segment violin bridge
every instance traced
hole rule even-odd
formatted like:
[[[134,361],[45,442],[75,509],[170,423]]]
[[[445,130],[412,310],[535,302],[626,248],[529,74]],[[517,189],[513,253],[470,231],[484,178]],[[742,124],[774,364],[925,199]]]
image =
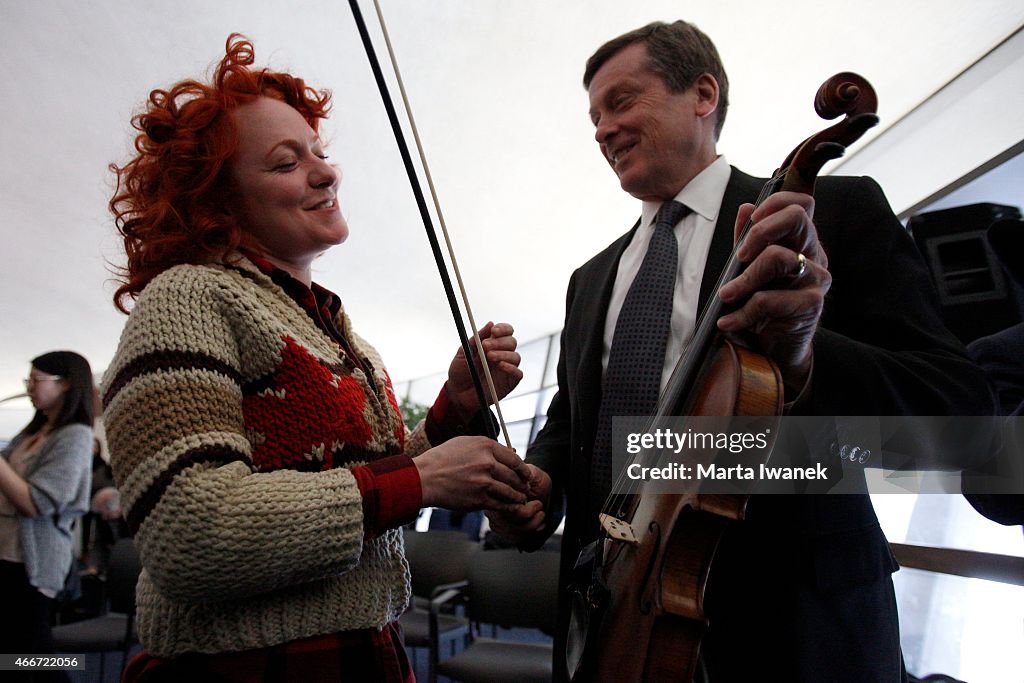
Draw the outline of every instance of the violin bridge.
[[[605,513],[599,515],[600,524],[609,537],[633,545],[639,545],[639,542],[631,526],[628,522],[624,521]]]

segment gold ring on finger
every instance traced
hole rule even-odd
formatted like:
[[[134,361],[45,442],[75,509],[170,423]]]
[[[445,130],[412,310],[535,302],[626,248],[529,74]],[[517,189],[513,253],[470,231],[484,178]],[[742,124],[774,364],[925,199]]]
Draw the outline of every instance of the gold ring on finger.
[[[807,257],[802,253],[797,253],[797,261],[795,269],[792,273],[792,277],[795,279],[799,279],[806,273],[807,267]]]

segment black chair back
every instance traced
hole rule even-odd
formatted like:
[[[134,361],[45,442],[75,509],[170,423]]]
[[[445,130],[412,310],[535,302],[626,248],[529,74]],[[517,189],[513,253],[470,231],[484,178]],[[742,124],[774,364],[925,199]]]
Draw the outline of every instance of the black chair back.
[[[412,589],[413,596],[429,597],[437,586],[455,583],[466,580],[467,559],[479,550],[480,544],[470,541],[464,533],[457,531],[430,531],[424,532],[406,531],[404,535],[406,557],[410,565]]]
[[[107,577],[107,590],[111,611],[128,614],[134,614],[136,605],[136,586],[141,569],[141,565],[135,544],[131,538],[123,538],[116,541],[111,551]]]
[[[469,581],[467,610],[472,620],[509,627],[537,628],[547,633],[554,633],[556,621],[558,592],[559,554],[549,552],[522,553],[515,549],[485,551],[475,554],[468,560],[467,573]]]

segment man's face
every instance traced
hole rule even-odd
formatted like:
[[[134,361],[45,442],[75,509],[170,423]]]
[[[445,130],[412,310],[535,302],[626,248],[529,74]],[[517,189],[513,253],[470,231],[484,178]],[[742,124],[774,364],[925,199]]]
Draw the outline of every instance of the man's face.
[[[694,177],[715,159],[713,124],[718,95],[715,87],[712,99],[700,85],[711,77],[704,77],[684,92],[671,93],[662,78],[649,69],[646,44],[637,43],[620,50],[595,73],[588,89],[591,119],[595,126],[595,138],[604,156],[618,177],[623,190],[642,200],[660,201],[672,198]]]

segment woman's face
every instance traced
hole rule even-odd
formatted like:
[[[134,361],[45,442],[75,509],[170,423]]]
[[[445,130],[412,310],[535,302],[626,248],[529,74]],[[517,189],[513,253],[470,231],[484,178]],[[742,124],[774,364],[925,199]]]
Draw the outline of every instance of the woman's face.
[[[327,162],[320,139],[296,109],[278,100],[262,97],[233,111],[239,135],[239,147],[229,163],[228,170],[234,193],[229,201],[229,207],[242,229],[255,238],[269,260],[291,272],[307,272],[313,258],[347,238],[348,228],[337,201],[340,172]]]
[[[59,409],[68,390],[68,385],[67,381],[59,377],[42,372],[32,366],[26,384],[26,390],[34,407],[45,414],[50,415]]]

